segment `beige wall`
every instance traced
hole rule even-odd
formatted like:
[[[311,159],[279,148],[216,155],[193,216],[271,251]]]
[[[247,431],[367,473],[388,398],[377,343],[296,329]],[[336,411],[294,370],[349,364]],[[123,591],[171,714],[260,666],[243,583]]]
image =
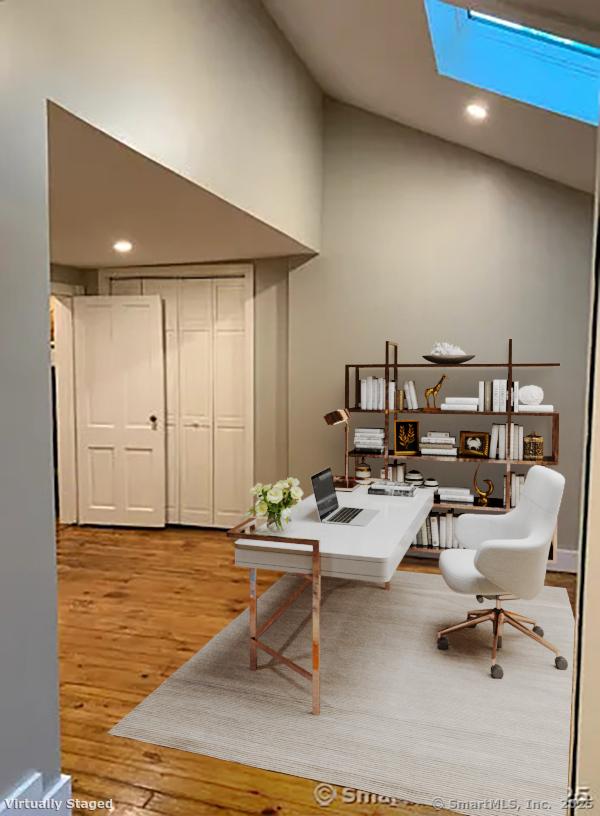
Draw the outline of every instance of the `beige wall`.
[[[288,265],[287,259],[268,259],[255,262],[255,480],[265,483],[272,482],[288,475]]]
[[[321,94],[257,0],[162,0],[157,4],[139,0],[55,0],[51,3],[0,1],[0,106],[3,112],[0,133],[0,346],[5,350],[0,361],[0,447],[2,454],[0,505],[0,540],[2,544],[2,590],[0,594],[0,652],[2,656],[0,709],[0,798],[31,770],[41,770],[48,784],[59,772],[56,642],[56,605],[51,474],[48,323],[48,234],[46,144],[46,102],[48,98],[138,151],[172,169],[312,248],[318,245],[320,224]]]
[[[544,386],[547,399],[561,410],[561,469],[568,481],[560,525],[560,548],[577,548],[585,386],[591,233],[591,198],[465,149],[346,106],[329,102],[326,109],[323,238],[321,255],[290,274],[291,351],[290,434],[291,469],[307,487],[309,475],[327,465],[343,468],[342,431],[324,425],[322,414],[344,403],[344,363],[383,360],[385,339],[399,340],[401,360],[418,362],[436,340],[451,340],[488,363],[505,359],[507,337],[513,337],[516,359],[560,361],[561,369],[518,373],[521,384],[533,382]],[[423,469],[444,482],[471,484],[473,465],[440,463]],[[422,418],[421,429],[490,429],[487,418]],[[443,395],[476,395],[478,373],[451,370]],[[421,396],[424,388],[438,380],[438,372],[411,372]],[[526,430],[536,429],[549,438],[550,420],[523,420]],[[501,486],[502,467],[487,465],[480,474]]]

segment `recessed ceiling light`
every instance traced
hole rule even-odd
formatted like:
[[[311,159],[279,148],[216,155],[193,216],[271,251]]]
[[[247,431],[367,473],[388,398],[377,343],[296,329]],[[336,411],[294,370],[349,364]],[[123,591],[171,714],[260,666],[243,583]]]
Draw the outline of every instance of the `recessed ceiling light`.
[[[488,115],[488,110],[484,105],[477,103],[472,103],[466,106],[466,111],[467,115],[473,120],[478,121],[482,121],[486,119]]]
[[[118,252],[125,253],[129,252],[133,248],[133,244],[127,240],[123,239],[116,241],[113,245],[113,249]]]

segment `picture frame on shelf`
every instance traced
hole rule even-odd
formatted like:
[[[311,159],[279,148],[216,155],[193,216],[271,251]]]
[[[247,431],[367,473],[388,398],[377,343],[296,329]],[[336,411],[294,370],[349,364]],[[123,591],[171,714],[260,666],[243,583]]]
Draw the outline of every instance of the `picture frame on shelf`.
[[[468,458],[485,459],[489,458],[490,438],[490,433],[482,431],[460,431],[460,435],[458,452],[458,456],[464,458]]]
[[[418,455],[420,451],[419,442],[419,421],[411,420],[402,420],[396,419],[394,422],[394,456],[405,456]]]

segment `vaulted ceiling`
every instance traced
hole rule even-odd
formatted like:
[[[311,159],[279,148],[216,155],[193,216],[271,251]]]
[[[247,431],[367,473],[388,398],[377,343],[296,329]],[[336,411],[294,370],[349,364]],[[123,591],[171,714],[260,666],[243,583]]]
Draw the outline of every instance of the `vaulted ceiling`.
[[[422,0],[262,0],[268,11],[326,94],[334,98],[513,164],[581,190],[593,191],[597,128],[442,77],[437,72]],[[482,0],[452,0],[457,5],[473,7],[600,45],[600,3],[595,0]],[[464,116],[465,105],[482,100],[488,105],[490,116],[484,123],[475,124]]]

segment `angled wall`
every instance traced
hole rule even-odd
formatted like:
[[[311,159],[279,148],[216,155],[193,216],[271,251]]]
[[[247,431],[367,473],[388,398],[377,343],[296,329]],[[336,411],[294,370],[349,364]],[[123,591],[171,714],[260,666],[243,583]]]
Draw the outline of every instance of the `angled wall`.
[[[0,653],[2,657],[0,707],[0,798],[34,770],[42,771],[48,786],[59,773],[56,643],[56,606],[50,439],[48,316],[49,279],[46,144],[46,99],[50,99],[142,153],[167,166],[311,248],[318,247],[320,215],[320,94],[257,0],[164,0],[152,3],[141,0],[54,0],[51,4],[31,0],[4,0],[0,5],[0,247],[0,379],[3,388],[0,403],[0,539],[2,543],[0,599]]]

